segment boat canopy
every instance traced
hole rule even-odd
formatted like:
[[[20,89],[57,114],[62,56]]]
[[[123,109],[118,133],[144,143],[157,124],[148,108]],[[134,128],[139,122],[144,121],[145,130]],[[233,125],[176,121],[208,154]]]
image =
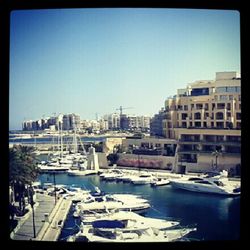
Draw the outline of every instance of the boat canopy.
[[[125,224],[121,221],[117,220],[101,220],[97,221],[94,221],[92,224],[94,228],[125,228]]]

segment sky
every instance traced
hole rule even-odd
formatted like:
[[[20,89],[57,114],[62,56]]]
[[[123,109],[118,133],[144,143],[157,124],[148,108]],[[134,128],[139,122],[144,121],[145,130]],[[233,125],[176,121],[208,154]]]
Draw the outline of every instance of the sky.
[[[216,72],[231,71],[236,71],[240,73],[240,16],[239,12],[232,10],[167,9],[163,8],[91,8],[87,9],[19,10],[11,12],[10,27],[9,129],[21,129],[23,120],[34,120],[60,113],[66,114],[71,113],[79,114],[82,119],[95,119],[97,113],[99,118],[106,114],[117,112],[119,107],[132,107],[122,112],[129,114],[154,116],[163,107],[166,99],[176,94],[177,90],[197,80],[214,80]]]

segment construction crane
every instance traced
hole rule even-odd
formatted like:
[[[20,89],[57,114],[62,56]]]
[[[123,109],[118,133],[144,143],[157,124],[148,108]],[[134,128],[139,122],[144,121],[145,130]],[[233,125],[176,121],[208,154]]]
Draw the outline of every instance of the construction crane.
[[[121,106],[117,109],[115,110],[120,110],[120,115],[124,114],[121,112],[125,109],[132,109],[134,107],[128,107],[124,108]]]

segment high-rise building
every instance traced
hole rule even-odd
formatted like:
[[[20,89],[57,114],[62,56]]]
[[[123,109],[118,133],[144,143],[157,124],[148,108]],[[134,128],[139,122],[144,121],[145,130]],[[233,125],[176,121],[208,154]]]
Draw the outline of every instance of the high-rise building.
[[[194,171],[202,166],[203,169],[209,169],[213,168],[222,169],[228,169],[233,168],[241,163],[240,157],[241,151],[241,77],[235,72],[218,72],[215,80],[197,81],[187,86],[187,88],[178,90],[176,96],[167,99],[165,103],[166,117],[163,121],[163,133],[166,138],[174,139],[178,140],[178,163],[179,167]]]

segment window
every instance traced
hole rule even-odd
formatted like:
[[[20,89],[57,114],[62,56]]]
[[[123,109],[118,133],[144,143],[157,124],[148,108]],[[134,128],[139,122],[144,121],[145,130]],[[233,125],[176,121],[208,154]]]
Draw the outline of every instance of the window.
[[[241,120],[241,113],[237,112],[236,114],[236,118],[237,120]]]
[[[224,184],[220,181],[214,181],[214,183],[218,186],[224,186]]]
[[[217,105],[217,109],[225,109],[225,103],[218,103]]]
[[[224,123],[222,122],[217,122],[216,125],[217,128],[224,128]]]
[[[213,185],[207,181],[201,180],[203,181],[196,181],[196,183],[209,185]]]
[[[233,100],[233,95],[229,95],[229,100]]]
[[[218,100],[222,101],[221,100],[225,101],[223,100],[228,100],[228,96],[226,95],[220,95],[220,99]]]
[[[188,105],[184,105],[184,110],[188,110]]]
[[[218,112],[217,114],[216,112],[216,119],[220,120],[224,119],[224,114],[222,112]]]
[[[186,122],[182,122],[182,128],[186,128],[187,127],[187,123]]]
[[[185,120],[188,115],[187,113],[182,113],[181,117],[182,115],[182,120]]]
[[[195,127],[201,127],[201,122],[195,122]]]
[[[227,88],[225,87],[217,87],[216,90],[217,93],[220,93],[227,92]]]
[[[207,117],[209,117],[209,113],[207,111],[204,115],[205,120]]]
[[[236,87],[227,87],[227,92],[229,92],[233,93],[237,92],[237,91]]]
[[[209,88],[195,88],[197,89],[192,89],[191,94],[191,96],[196,96],[205,95],[209,95]]]
[[[194,119],[201,119],[201,113],[200,112],[196,112],[194,115]]]

